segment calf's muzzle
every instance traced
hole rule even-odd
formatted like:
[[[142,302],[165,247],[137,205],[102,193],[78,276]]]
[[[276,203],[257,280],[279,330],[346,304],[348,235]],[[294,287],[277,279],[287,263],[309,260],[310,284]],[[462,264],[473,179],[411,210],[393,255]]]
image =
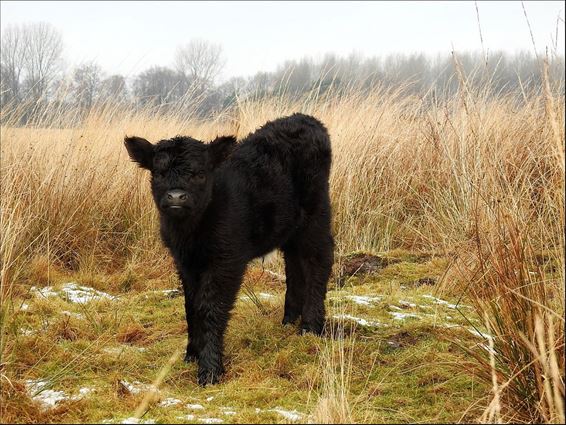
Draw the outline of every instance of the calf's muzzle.
[[[179,189],[174,189],[176,190],[171,190],[166,193],[162,202],[162,206],[168,208],[185,208],[189,206],[189,196],[187,192]]]

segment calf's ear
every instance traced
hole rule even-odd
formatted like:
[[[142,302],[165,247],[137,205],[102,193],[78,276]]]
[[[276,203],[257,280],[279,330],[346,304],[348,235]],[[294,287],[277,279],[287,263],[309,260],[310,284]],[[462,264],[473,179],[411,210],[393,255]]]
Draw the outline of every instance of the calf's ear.
[[[150,142],[145,139],[138,137],[135,136],[131,137],[124,137],[124,143],[130,157],[134,162],[137,162],[140,167],[146,169],[151,170],[153,161],[153,157],[154,153],[153,146]]]
[[[222,136],[217,138],[209,144],[209,156],[211,160],[213,167],[216,167],[230,155],[236,145],[236,140],[237,140],[235,136]]]

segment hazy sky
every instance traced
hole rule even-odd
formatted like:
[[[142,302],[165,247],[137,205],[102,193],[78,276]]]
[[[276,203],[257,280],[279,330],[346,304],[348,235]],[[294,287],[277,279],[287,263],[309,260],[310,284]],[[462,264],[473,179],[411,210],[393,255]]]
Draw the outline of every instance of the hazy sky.
[[[307,55],[318,59],[328,52],[346,55],[354,51],[366,56],[421,52],[432,54],[450,52],[453,46],[457,51],[481,50],[475,2],[163,2],[18,2],[1,0],[1,27],[9,24],[38,21],[48,21],[62,32],[65,46],[65,59],[70,66],[95,59],[106,72],[131,76],[153,65],[172,65],[176,47],[194,38],[206,39],[223,45],[226,65],[221,79],[237,75],[247,76],[259,71],[270,71],[287,59],[297,59]],[[534,50],[521,3],[517,1],[501,2],[477,2],[485,46],[489,50],[504,50],[512,53],[518,50]],[[558,51],[564,52],[564,2],[526,1],[525,5],[538,51],[552,46],[559,16]]]

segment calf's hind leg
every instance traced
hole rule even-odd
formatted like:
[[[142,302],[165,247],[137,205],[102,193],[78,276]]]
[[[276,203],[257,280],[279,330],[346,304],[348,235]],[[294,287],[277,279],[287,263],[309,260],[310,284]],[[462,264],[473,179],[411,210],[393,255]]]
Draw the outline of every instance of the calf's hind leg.
[[[302,262],[300,253],[297,246],[293,244],[287,244],[283,250],[285,262],[286,284],[284,315],[282,323],[286,324],[295,322],[301,315],[304,303],[305,293],[305,282]]]
[[[326,294],[328,280],[330,276],[333,262],[333,241],[330,231],[330,226],[320,223],[314,224],[303,230],[283,247],[285,262],[287,288],[283,324],[293,322],[302,315],[301,327],[303,332],[310,332],[320,335],[324,327],[325,315],[324,301]]]
[[[304,303],[302,311],[301,332],[311,332],[319,336],[323,331],[325,319],[325,309],[324,302],[326,295],[328,281],[331,273],[333,261],[333,239],[328,228],[328,231],[322,232],[314,232],[304,240],[304,250],[303,267],[306,282]]]

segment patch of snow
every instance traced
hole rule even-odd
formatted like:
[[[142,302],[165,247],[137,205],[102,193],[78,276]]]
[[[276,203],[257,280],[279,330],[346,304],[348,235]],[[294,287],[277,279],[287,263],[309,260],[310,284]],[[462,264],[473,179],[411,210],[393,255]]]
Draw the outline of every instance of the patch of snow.
[[[84,315],[80,313],[76,313],[64,310],[60,312],[61,313],[68,316],[73,317],[80,319],[84,319]]]
[[[22,335],[26,336],[30,336],[36,333],[36,331],[30,328],[20,328],[19,333]]]
[[[387,312],[391,315],[392,315],[395,320],[404,320],[411,317],[414,318],[420,318],[418,315],[410,313],[394,312]]]
[[[124,386],[127,390],[129,392],[132,394],[137,394],[141,391],[139,387],[135,385],[137,381],[134,382],[134,384],[128,383],[130,382],[123,380],[119,380],[120,384]]]
[[[264,270],[265,273],[280,281],[285,282],[286,278],[285,276],[268,270]]]
[[[214,396],[209,396],[211,397],[207,397],[206,400],[208,402],[212,401],[214,398]]]
[[[116,297],[101,291],[95,289],[90,287],[81,286],[74,282],[63,284],[62,291],[70,302],[82,304],[95,300],[106,299],[111,300],[115,300]]]
[[[275,295],[263,292],[261,292],[257,294],[257,296],[258,298],[266,300],[273,299],[275,298]],[[239,297],[240,300],[244,300],[247,301],[251,299],[249,296],[246,295],[244,296]]]
[[[340,315],[334,315],[333,318],[340,320],[349,320],[354,321],[360,325],[362,326],[375,327],[381,326],[385,326],[385,325],[376,321],[369,321],[365,319],[356,317],[350,315],[342,314]]]
[[[57,293],[54,291],[52,286],[42,287],[44,288],[38,288],[34,286],[30,287],[30,292],[34,294],[35,296],[40,297],[46,298],[50,297],[57,296]]]
[[[49,382],[45,380],[26,380],[25,383],[28,393],[32,399],[37,401],[41,403],[43,408],[51,408],[61,401],[70,399],[64,391],[57,391],[49,389],[45,389],[49,384]]]
[[[114,355],[118,355],[128,350],[133,350],[141,352],[145,352],[147,349],[146,347],[142,347],[127,345],[122,345],[124,346],[108,347],[104,347],[101,351],[108,354]]]
[[[186,414],[188,415],[180,416],[175,417],[180,420],[192,421],[195,420],[195,416],[192,414]]]
[[[413,308],[417,307],[417,305],[408,301],[404,300],[399,300],[399,305],[401,305],[403,307]]]
[[[49,381],[43,380],[37,379],[39,380],[27,380],[26,379],[25,384],[28,390],[28,392],[33,393],[38,392],[42,390],[47,386],[49,385]]]
[[[172,298],[182,295],[182,292],[178,289],[169,289],[160,291],[160,292],[167,297]]]
[[[204,410],[204,407],[200,404],[187,404],[186,407],[187,409],[194,410]]]
[[[28,304],[24,302],[20,307],[20,311],[25,311],[29,310],[29,304]]]
[[[369,306],[382,300],[382,297],[375,296],[377,297],[363,296],[351,295],[345,297],[357,304]]]
[[[480,344],[481,347],[485,350],[491,354],[492,354],[494,355],[498,353],[488,345],[486,344]]]
[[[301,419],[302,415],[301,413],[295,410],[291,411],[286,410],[279,408],[278,408],[270,410],[277,413],[284,417],[286,420],[293,421],[297,421]]]
[[[159,403],[160,408],[161,407],[168,407],[176,405],[181,403],[181,400],[173,398],[167,398],[163,400]]]
[[[144,392],[155,391],[153,392],[159,393],[159,391],[154,385],[150,384],[144,384],[138,381],[134,381],[133,383],[129,383],[128,381],[124,380],[120,380],[119,383],[129,392],[134,395]]]
[[[487,334],[489,333],[479,331],[473,328],[467,328],[467,329],[470,333],[491,343],[493,343],[493,342],[495,338],[493,335]],[[482,343],[478,345],[481,347],[489,353],[494,355],[498,353],[489,345],[485,343]]]
[[[447,301],[437,298],[431,295],[423,295],[424,298],[426,298],[430,299],[434,301],[434,304],[444,305],[451,309],[456,309],[459,307],[455,304],[452,304]],[[459,306],[462,307],[462,305]]]
[[[96,299],[106,299],[113,300],[117,298],[109,294],[102,292],[90,287],[81,286],[74,282],[70,282],[63,285],[61,291],[70,302],[83,304]],[[38,297],[48,298],[49,297],[58,296],[57,290],[56,292],[52,286],[40,288],[33,286],[29,290]]]
[[[61,401],[70,399],[65,393],[65,391],[45,390],[32,398],[38,401],[49,407],[55,407],[55,405]]]
[[[83,387],[79,389],[79,393],[78,394],[71,397],[70,399],[74,401],[80,400],[87,396],[96,390],[93,389],[95,388]]]
[[[125,419],[120,423],[125,424],[155,424],[155,420],[151,419],[141,419],[133,417],[131,417],[126,419]]]
[[[402,311],[402,308],[399,307],[394,305],[389,305],[389,308],[394,310],[401,311]]]
[[[493,336],[485,332],[481,332],[473,328],[467,328],[468,331],[474,335],[479,336],[477,337],[483,338],[489,340],[493,340],[494,338]]]
[[[232,415],[236,415],[237,412],[233,410],[227,409],[222,409],[222,413],[225,415],[231,416]]]
[[[217,418],[199,418],[200,423],[213,424],[223,423],[224,421],[223,419]]]
[[[255,408],[255,413],[257,414],[261,412],[263,410],[259,408]]]
[[[84,387],[83,387],[79,389],[79,394],[84,397],[84,396],[88,395],[93,392],[94,392],[94,388]]]

